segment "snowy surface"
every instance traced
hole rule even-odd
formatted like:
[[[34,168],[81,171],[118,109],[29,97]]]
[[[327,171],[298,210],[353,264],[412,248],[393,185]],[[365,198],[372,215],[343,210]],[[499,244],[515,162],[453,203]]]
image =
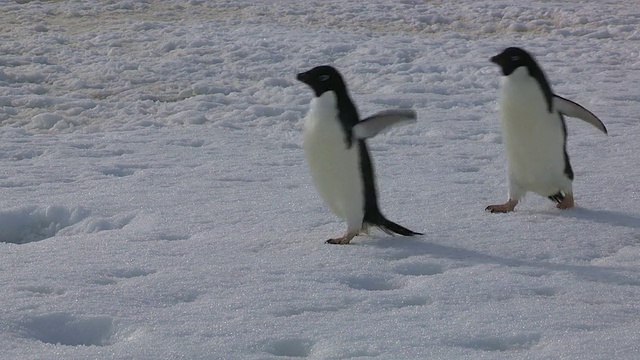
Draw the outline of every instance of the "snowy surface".
[[[638,359],[640,355],[640,28],[640,8],[625,1],[533,1],[517,6],[511,1],[195,1],[21,1],[0,3],[0,339],[1,359],[348,359]],[[363,116],[389,108],[409,107],[418,111],[419,123],[392,130],[369,141],[377,167],[382,211],[392,220],[427,235],[414,238],[389,237],[378,231],[347,246],[327,246],[323,241],[344,231],[345,224],[330,213],[313,188],[301,149],[302,120],[312,97],[310,89],[295,80],[295,73],[327,63],[340,69]],[[590,108],[608,127],[609,137],[580,120],[568,119],[570,153],[575,173],[576,210],[559,211],[547,200],[532,194],[513,214],[499,215],[483,212],[484,206],[506,200],[506,168],[497,111],[499,69],[487,59],[511,45],[525,48],[536,56],[557,93]]]

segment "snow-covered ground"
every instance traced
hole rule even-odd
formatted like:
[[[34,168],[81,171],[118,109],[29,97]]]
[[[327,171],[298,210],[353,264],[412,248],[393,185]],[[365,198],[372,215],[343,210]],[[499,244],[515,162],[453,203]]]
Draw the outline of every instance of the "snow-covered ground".
[[[350,359],[636,359],[640,357],[640,28],[640,8],[624,0],[579,2],[545,1],[403,1],[37,1],[0,2],[0,359]],[[320,64],[332,64],[341,71],[363,116],[387,108],[409,107],[418,110],[419,123],[390,131],[369,141],[377,169],[382,210],[390,219],[426,235],[413,238],[391,237],[379,232],[356,238],[350,246],[328,246],[323,240],[342,234],[346,225],[328,211],[313,188],[301,149],[303,119],[313,94],[294,74]],[[568,118],[569,150],[575,173],[576,210],[559,211],[547,200],[532,194],[513,214],[486,214],[485,206],[506,200],[506,168],[497,108],[499,69],[487,60],[507,46],[521,46],[536,56],[557,93],[588,107],[608,126],[608,137],[582,121]]]

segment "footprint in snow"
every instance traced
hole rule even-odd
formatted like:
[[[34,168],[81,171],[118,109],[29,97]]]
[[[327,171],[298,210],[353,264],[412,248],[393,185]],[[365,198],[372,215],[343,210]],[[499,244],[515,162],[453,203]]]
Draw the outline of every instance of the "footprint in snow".
[[[155,270],[148,270],[140,268],[131,268],[127,269],[117,269],[107,270],[105,275],[103,277],[93,280],[92,282],[99,285],[113,285],[117,284],[119,279],[130,279],[138,277],[147,276],[155,273]]]
[[[265,351],[268,353],[278,357],[299,357],[301,358],[308,357],[313,346],[314,342],[308,339],[296,338],[290,339],[284,339],[276,340],[267,345]]]
[[[105,316],[76,316],[66,313],[53,313],[49,314],[28,317],[16,326],[23,337],[30,339],[34,339],[47,344],[71,346],[102,346],[111,345],[114,341],[113,337],[115,332],[114,322],[112,318]]]
[[[402,284],[396,281],[387,279],[381,277],[373,276],[357,276],[348,278],[343,282],[352,289],[360,290],[375,291],[385,291],[398,289],[402,287]]]
[[[60,206],[39,207],[33,206],[28,206],[14,210],[0,212],[0,242],[15,244],[25,244],[44,240],[55,237],[61,230],[77,223],[86,218],[89,214],[88,210],[81,208],[68,209]]]

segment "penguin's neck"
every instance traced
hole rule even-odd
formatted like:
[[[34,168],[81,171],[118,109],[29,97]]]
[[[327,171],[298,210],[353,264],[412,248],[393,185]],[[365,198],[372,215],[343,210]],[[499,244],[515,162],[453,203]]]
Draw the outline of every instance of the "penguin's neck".
[[[307,121],[310,122],[304,125],[310,129],[320,126],[321,127],[332,126],[325,122],[335,122],[334,124],[340,126],[344,135],[345,146],[349,148],[353,145],[352,128],[359,120],[357,112],[346,91],[342,92],[327,91],[312,100],[310,116]]]
[[[525,103],[524,105],[532,103],[531,95],[537,99],[540,95],[545,103],[546,110],[551,113],[553,109],[552,103],[554,96],[550,86],[541,70],[531,71],[526,67],[522,66],[513,71],[509,76],[503,76],[501,82],[502,96],[506,98],[521,98]]]
[[[501,96],[500,100],[502,110],[510,112],[522,112],[526,113],[532,111],[537,111],[541,105],[545,106],[545,100],[544,95],[536,79],[529,76],[526,68],[520,67],[508,76],[501,77]]]
[[[331,91],[327,91],[312,100],[311,107],[311,112],[316,115],[325,114],[330,117],[336,115],[338,107],[337,106],[337,97],[335,92]]]

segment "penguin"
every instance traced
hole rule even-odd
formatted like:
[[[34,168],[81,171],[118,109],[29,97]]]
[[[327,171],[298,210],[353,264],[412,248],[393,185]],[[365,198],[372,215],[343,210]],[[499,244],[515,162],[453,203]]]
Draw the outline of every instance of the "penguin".
[[[567,131],[564,115],[581,119],[607,134],[606,126],[591,112],[575,102],[554,94],[544,73],[531,54],[518,47],[509,47],[489,60],[501,68],[500,119],[506,152],[509,187],[507,203],[487,206],[486,211],[493,213],[504,213],[512,211],[527,192],[534,192],[555,202],[558,209],[569,209],[575,206],[572,185],[574,175],[567,151]]]
[[[313,182],[321,197],[333,213],[347,222],[347,230],[343,236],[326,240],[331,244],[348,244],[357,235],[362,232],[367,232],[370,226],[377,227],[388,234],[398,234],[406,236],[422,235],[387,219],[379,210],[373,162],[365,140],[374,136],[394,126],[416,122],[416,113],[412,110],[386,110],[360,120],[358,112],[350,97],[345,83],[341,75],[334,67],[325,65],[298,74],[296,79],[311,87],[315,95],[304,123],[303,142],[304,153],[308,164]]]

